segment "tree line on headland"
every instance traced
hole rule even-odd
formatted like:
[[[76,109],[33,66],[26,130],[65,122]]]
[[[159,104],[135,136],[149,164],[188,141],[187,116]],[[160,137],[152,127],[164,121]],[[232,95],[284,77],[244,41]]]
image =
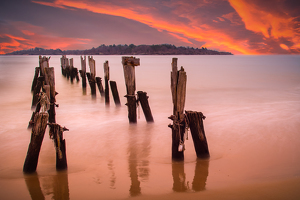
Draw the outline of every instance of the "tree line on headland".
[[[229,52],[221,52],[213,50],[210,50],[205,47],[200,48],[186,47],[177,47],[173,45],[168,44],[152,45],[139,45],[137,46],[133,44],[127,45],[128,44],[122,45],[106,45],[102,44],[102,45],[96,48],[89,49],[85,50],[74,50],[48,49],[38,48],[38,47],[26,50],[14,51],[5,55],[234,55]]]

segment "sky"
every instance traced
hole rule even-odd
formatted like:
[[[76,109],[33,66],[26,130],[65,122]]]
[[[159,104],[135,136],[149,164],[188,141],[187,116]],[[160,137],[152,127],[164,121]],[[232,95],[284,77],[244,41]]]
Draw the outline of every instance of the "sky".
[[[177,46],[187,46],[197,48],[205,47],[213,50],[230,52],[234,54],[300,54],[300,0],[295,0],[0,0],[0,54],[5,54],[10,52],[38,47],[48,49],[73,50],[77,49],[81,50],[95,48],[103,44],[107,45],[144,44],[148,45],[157,44],[171,44]]]

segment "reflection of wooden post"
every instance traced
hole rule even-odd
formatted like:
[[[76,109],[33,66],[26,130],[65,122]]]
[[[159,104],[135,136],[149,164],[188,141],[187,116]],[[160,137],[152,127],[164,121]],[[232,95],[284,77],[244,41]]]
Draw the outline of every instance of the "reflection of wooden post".
[[[122,57],[122,61],[124,73],[125,80],[127,92],[127,95],[124,97],[128,97],[127,98],[128,114],[129,122],[131,123],[135,123],[137,122],[136,111],[136,101],[135,92],[136,88],[135,81],[135,66],[139,66],[140,64],[140,59],[133,57]]]
[[[195,191],[200,191],[205,190],[206,183],[209,172],[208,170],[209,166],[209,160],[203,160],[197,159],[197,160],[195,168],[195,173],[192,184],[192,189]]]
[[[191,133],[193,140],[196,153],[198,158],[207,158],[210,156],[208,148],[208,146],[205,134],[203,123],[203,119],[205,119],[205,116],[201,113],[203,112],[189,111],[185,111],[189,127],[190,127]]]
[[[44,200],[45,198],[42,192],[39,179],[37,174],[31,174],[33,175],[28,175],[24,177],[25,179],[26,185],[32,200]]]
[[[24,164],[23,168],[23,172],[28,173],[30,173],[35,172],[37,167],[40,150],[44,136],[46,127],[47,125],[48,117],[49,117],[48,113],[38,113],[35,117],[34,121],[34,125],[32,129],[31,138],[31,140],[28,149],[27,155]]]
[[[111,89],[115,104],[118,106],[120,106],[120,101],[119,94],[117,89],[117,85],[115,81],[110,81],[110,85]]]
[[[138,100],[140,103],[142,108],[147,122],[152,122],[154,121],[153,118],[150,107],[148,102],[148,98],[147,93],[142,91],[139,91],[137,92],[138,96]]]
[[[187,191],[186,178],[186,176],[184,170],[184,162],[173,162],[172,164],[172,168],[173,186],[173,191],[178,192],[183,192]]]
[[[171,87],[173,104],[173,115],[169,117],[169,118],[173,120],[173,125],[168,126],[172,128],[172,158],[175,159],[183,159],[184,157],[183,150],[184,152],[184,136],[185,130],[184,113],[183,113],[185,101],[186,91],[186,84],[187,78],[186,73],[183,68],[182,66],[178,72],[177,69],[177,58],[173,58],[172,61],[171,83]]]
[[[109,79],[109,67],[108,62],[107,60],[104,64],[104,70],[105,86],[105,102],[108,106],[110,104],[109,95],[109,83],[108,85]]]

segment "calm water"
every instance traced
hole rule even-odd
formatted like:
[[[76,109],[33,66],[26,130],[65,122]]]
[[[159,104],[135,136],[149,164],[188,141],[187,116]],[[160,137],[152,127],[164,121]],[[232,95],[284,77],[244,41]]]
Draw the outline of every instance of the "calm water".
[[[249,185],[264,182],[300,178],[300,56],[178,56],[178,66],[184,66],[188,78],[185,110],[202,111],[206,117],[204,124],[211,156],[210,160],[197,160],[191,137],[186,142],[185,161],[180,163],[171,161],[171,130],[166,126],[171,122],[167,117],[172,114],[172,107],[170,85],[170,76],[172,56],[135,56],[141,59],[141,66],[136,67],[136,82],[137,90],[146,91],[150,97],[149,102],[155,122],[147,125],[141,109],[137,125],[128,124],[126,101],[124,97],[126,91],[122,65],[120,56],[93,56],[96,61],[97,76],[103,77],[103,63],[108,59],[110,68],[110,79],[116,81],[121,99],[122,107],[115,107],[112,96],[110,106],[105,106],[104,100],[98,92],[96,100],[91,98],[89,85],[84,95],[81,86],[81,82],[72,84],[61,75],[60,56],[51,56],[50,66],[55,68],[57,98],[56,121],[71,130],[64,133],[67,149],[68,171],[56,172],[54,144],[46,132],[41,151],[36,175],[23,175],[22,169],[30,139],[30,131],[26,129],[32,112],[30,108],[32,98],[30,90],[35,68],[38,64],[38,56],[0,56],[0,175],[0,199],[125,199],[134,196],[145,197],[149,195],[161,195],[177,193],[193,194],[199,198],[206,192],[213,192],[223,188],[233,188],[239,185]],[[80,56],[66,56],[74,59],[74,66],[80,68]],[[300,197],[299,191],[295,191],[294,197]]]

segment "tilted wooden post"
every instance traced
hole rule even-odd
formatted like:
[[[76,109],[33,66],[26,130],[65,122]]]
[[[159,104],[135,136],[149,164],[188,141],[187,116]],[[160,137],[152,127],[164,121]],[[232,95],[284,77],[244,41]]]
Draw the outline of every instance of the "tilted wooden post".
[[[40,150],[44,136],[47,124],[48,118],[49,117],[48,113],[37,113],[34,120],[34,123],[31,134],[31,140],[28,149],[27,155],[24,164],[23,168],[23,172],[28,173],[30,173],[35,172],[37,167]]]
[[[191,133],[193,140],[196,153],[198,158],[209,158],[210,156],[207,142],[204,129],[203,120],[205,117],[202,112],[190,111],[185,111],[187,119],[188,125],[190,127]]]
[[[37,84],[37,80],[39,76],[40,71],[40,67],[36,67],[35,69],[35,73],[34,78],[32,83],[31,92],[33,92]]]
[[[37,78],[37,84],[35,88],[34,87],[33,95],[32,104],[31,108],[35,108],[38,102],[39,96],[39,94],[43,85],[44,79],[44,78],[45,77],[41,76]]]
[[[147,93],[142,91],[138,91],[137,93],[138,97],[138,102],[140,102],[142,108],[147,122],[152,122],[154,121],[153,118],[150,107],[148,102],[148,98]]]
[[[105,93],[103,88],[102,81],[101,77],[96,77],[96,81],[98,88],[99,91],[101,95],[101,97],[105,96]]]
[[[122,57],[122,61],[124,73],[125,83],[126,85],[127,95],[124,96],[127,98],[128,114],[129,122],[131,123],[135,123],[137,122],[136,109],[136,99],[135,92],[136,88],[135,81],[135,66],[139,66],[140,64],[140,59],[133,57]]]
[[[173,104],[173,113],[174,114],[169,117],[172,121],[173,119],[173,124],[168,126],[173,129],[172,130],[172,158],[181,160],[184,159],[184,144],[185,124],[185,117],[183,112],[184,110],[185,101],[186,93],[186,86],[187,78],[186,73],[183,68],[182,66],[178,72],[177,69],[177,58],[173,58],[172,61],[171,83],[171,87]]]
[[[104,64],[104,70],[105,86],[105,104],[109,105],[110,104],[109,93],[109,83],[108,85],[109,79],[109,67],[108,62],[107,60]]]
[[[120,106],[120,101],[119,94],[117,89],[117,85],[115,81],[110,81],[110,85],[114,101],[117,106]]]

